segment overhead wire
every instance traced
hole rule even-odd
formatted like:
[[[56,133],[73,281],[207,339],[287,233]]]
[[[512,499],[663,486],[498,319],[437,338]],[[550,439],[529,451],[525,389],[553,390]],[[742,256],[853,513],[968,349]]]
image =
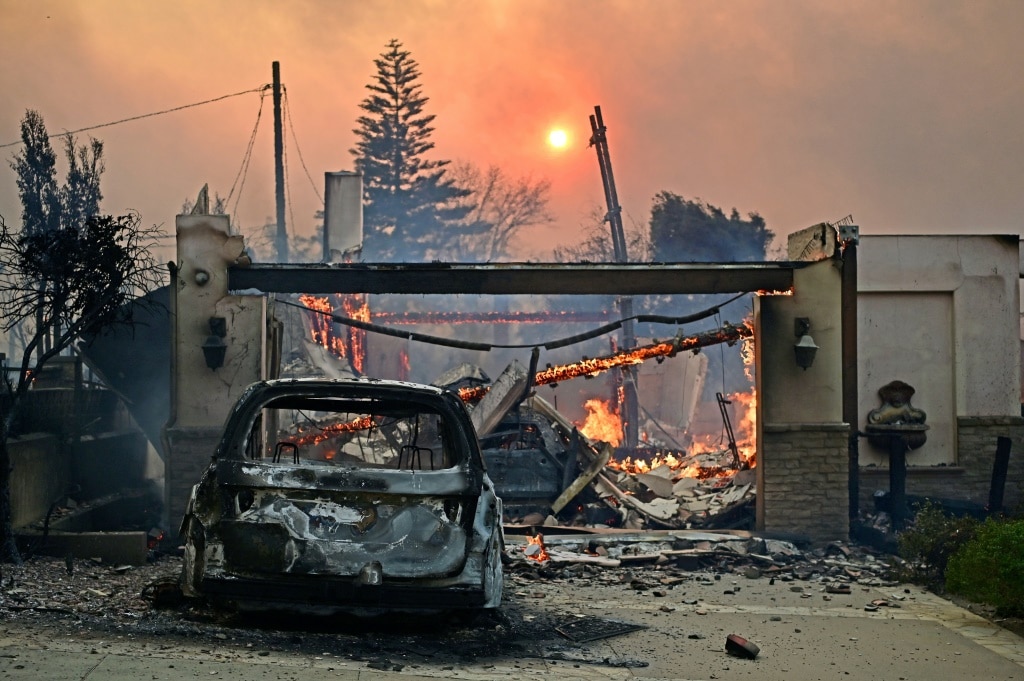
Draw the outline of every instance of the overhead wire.
[[[90,131],[151,117],[175,112],[186,109],[217,102],[226,99],[256,92],[262,93],[273,86],[266,84],[260,87],[226,95],[203,101],[184,105],[160,111],[130,117],[110,122],[49,135],[46,139],[52,139]],[[14,142],[3,144],[0,148],[5,148],[22,144],[22,139]]]
[[[448,347],[478,351],[490,351],[494,349],[523,349],[542,348],[550,350],[563,347],[604,335],[621,327],[624,322],[632,320],[652,323],[679,324],[697,321],[720,313],[720,308],[740,298],[750,292],[743,292],[723,303],[693,314],[676,317],[657,315],[636,315],[618,320],[584,333],[552,341],[524,344],[500,344],[458,340],[392,328],[330,313],[326,311],[315,310],[302,304],[279,299],[280,303],[328,316],[335,322],[375,333]]]
[[[293,205],[291,198],[289,176],[287,137],[282,133],[282,166],[284,190],[286,195],[286,204],[288,211],[289,219],[287,224],[292,225],[293,232],[296,224],[294,216]],[[286,91],[282,85],[282,118],[286,121],[288,117]],[[288,258],[293,259],[291,254]]]
[[[229,213],[236,214],[240,200],[252,155],[262,114],[264,101],[266,96],[266,88],[260,92],[260,103],[255,123],[246,147],[240,167],[231,187],[227,198],[224,205],[228,206],[237,186],[238,194],[233,210],[229,207]]]
[[[323,206],[325,202],[324,199],[320,194],[312,177],[305,163],[298,141],[288,107],[287,90],[284,91],[285,118],[294,143],[299,160],[302,167],[314,193]]]

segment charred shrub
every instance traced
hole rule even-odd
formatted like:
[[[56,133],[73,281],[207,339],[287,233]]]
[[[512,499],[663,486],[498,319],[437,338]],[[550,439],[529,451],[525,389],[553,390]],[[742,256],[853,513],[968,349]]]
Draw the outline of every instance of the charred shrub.
[[[946,587],[949,592],[963,596],[971,600],[995,606],[997,613],[1006,616],[1024,616],[1024,520],[990,519],[978,527],[973,538],[962,546],[949,560],[946,572]]]
[[[979,525],[978,521],[970,517],[956,517],[946,513],[937,504],[927,501],[920,506],[914,519],[913,526],[901,533],[898,540],[900,556],[906,561],[904,574],[897,575],[902,579],[939,589],[943,586],[948,564],[953,555],[973,537]]]

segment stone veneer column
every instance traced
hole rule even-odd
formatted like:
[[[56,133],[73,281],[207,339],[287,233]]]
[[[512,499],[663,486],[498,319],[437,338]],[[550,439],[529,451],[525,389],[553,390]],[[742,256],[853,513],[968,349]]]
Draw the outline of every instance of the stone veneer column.
[[[1010,416],[962,417],[957,418],[957,464],[964,471],[955,497],[984,505],[988,503],[998,436],[1009,437],[1012,442],[1006,481],[1004,489],[1003,508],[1012,513],[1024,500],[1022,496],[1024,481],[1024,419]],[[954,496],[947,494],[939,496]]]
[[[849,493],[848,484],[849,470],[847,448],[849,428],[846,423],[831,424],[765,424],[762,429],[757,470],[760,529],[773,533],[803,535],[815,542],[849,539],[848,501]]]

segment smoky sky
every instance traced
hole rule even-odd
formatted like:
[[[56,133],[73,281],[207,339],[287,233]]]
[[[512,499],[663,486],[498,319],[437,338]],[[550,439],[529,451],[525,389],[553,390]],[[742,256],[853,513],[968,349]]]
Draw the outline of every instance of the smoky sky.
[[[777,235],[851,214],[864,233],[1018,233],[1024,205],[1024,134],[1018,121],[1024,102],[1023,3],[1007,0],[866,2],[627,0],[451,0],[335,2],[320,0],[147,3],[0,0],[0,87],[0,144],[16,141],[25,109],[40,110],[51,134],[131,117],[258,87],[270,81],[271,61],[280,61],[289,114],[286,124],[289,229],[311,233],[325,172],[352,168],[353,129],[376,56],[396,37],[420,64],[428,112],[436,115],[433,157],[501,167],[511,175],[551,179],[555,224],[532,231],[518,246],[521,256],[544,260],[552,247],[575,239],[603,198],[596,156],[587,146],[589,113],[599,104],[605,117],[614,172],[627,224],[646,224],[653,196],[663,189],[742,213],[759,212]],[[144,221],[173,228],[174,214],[206,184],[230,201],[234,225],[245,233],[274,218],[271,102],[265,98],[248,171],[239,172],[260,108],[260,95],[254,93],[94,131],[106,144],[103,211],[140,210]],[[0,215],[15,224],[21,215],[9,162],[18,147],[4,147],[0,177]],[[571,146],[557,153],[543,143],[554,125],[568,129]]]

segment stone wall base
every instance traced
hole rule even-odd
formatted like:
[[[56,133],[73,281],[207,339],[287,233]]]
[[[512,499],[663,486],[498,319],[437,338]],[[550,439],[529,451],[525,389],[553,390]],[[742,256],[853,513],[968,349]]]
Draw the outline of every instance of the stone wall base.
[[[848,425],[844,423],[822,424],[765,424],[762,428],[758,464],[757,529],[769,533],[800,535],[818,543],[849,538],[849,490]]]
[[[221,437],[222,429],[171,427],[165,430],[165,442],[169,450],[165,455],[165,511],[167,515],[167,524],[169,536],[176,536],[182,519],[191,489],[197,483],[212,460],[212,456]]]
[[[959,417],[957,424],[957,465],[920,467],[913,465],[913,452],[908,454],[906,494],[962,501],[979,506],[988,506],[998,437],[1009,437],[1012,443],[1003,499],[1003,509],[1011,513],[1019,510],[1024,499],[1024,418],[1003,416],[988,417]],[[874,509],[873,495],[876,490],[889,491],[888,467],[863,467],[860,473],[860,509],[869,513]]]

